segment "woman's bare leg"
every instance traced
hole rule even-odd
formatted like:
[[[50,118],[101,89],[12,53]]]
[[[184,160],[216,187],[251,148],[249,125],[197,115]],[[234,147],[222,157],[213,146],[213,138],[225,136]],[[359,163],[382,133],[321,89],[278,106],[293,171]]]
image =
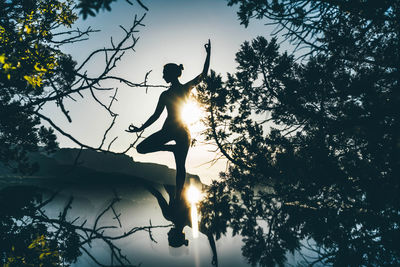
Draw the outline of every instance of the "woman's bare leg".
[[[167,151],[174,152],[175,148],[175,145],[167,145],[166,143],[172,140],[172,138],[168,135],[166,131],[161,130],[151,135],[141,142],[136,148],[138,153],[144,154],[159,151]]]
[[[185,181],[186,175],[186,171],[185,164],[187,156],[190,143],[190,138],[189,136],[185,136],[175,141],[177,142],[174,154],[175,158],[176,168],[176,194],[175,198],[179,201],[182,197],[182,192]]]
[[[165,131],[162,130],[153,134],[141,142],[136,148],[138,152],[142,154],[160,151],[169,151],[174,153],[175,160],[176,166],[176,192],[175,199],[179,201],[181,198],[183,188],[186,176],[186,171],[185,164],[188,151],[190,143],[190,137],[188,133],[179,134],[178,138],[171,138],[169,134]],[[174,139],[175,139],[176,145],[167,145],[166,143]]]
[[[170,221],[173,219],[172,216],[172,212],[170,207],[165,199],[160,192],[151,185],[149,184],[145,184],[146,189],[156,198],[161,209],[162,213],[165,218],[165,219]]]

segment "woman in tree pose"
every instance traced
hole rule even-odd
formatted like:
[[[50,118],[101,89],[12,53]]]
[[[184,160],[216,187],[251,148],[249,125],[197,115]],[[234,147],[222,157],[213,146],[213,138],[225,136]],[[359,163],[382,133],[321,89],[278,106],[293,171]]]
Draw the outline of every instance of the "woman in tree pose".
[[[204,45],[207,55],[202,73],[187,83],[181,84],[178,79],[181,75],[183,68],[182,64],[178,65],[173,63],[165,64],[163,72],[163,77],[166,82],[171,84],[169,89],[161,93],[159,100],[154,113],[141,127],[137,127],[131,124],[127,132],[138,132],[142,131],[153,123],[158,119],[165,107],[168,113],[167,117],[161,130],[153,134],[141,142],[137,147],[137,151],[142,154],[160,151],[169,151],[174,153],[176,168],[176,200],[180,200],[186,175],[185,163],[190,143],[190,133],[186,124],[182,121],[181,112],[183,106],[190,94],[191,89],[203,80],[206,76],[209,68],[211,44],[209,39],[208,43]],[[174,145],[167,144],[168,142],[174,140],[176,144]]]

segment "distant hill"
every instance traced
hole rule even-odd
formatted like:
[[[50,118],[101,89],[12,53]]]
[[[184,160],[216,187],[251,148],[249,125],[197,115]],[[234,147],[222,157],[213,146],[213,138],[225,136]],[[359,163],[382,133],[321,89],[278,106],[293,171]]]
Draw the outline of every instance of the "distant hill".
[[[80,149],[68,148],[62,148],[50,156],[39,153],[35,153],[30,155],[31,161],[39,163],[40,170],[32,176],[25,178],[44,178],[74,182],[82,182],[95,180],[105,182],[126,182],[138,180],[148,181],[154,183],[175,185],[175,179],[176,171],[167,167],[167,166],[154,163],[148,163],[136,162],[130,157],[126,155],[118,155],[110,153],[97,152],[92,150],[83,149],[76,164],[74,164]],[[191,174],[186,174],[186,183],[191,180],[200,185],[201,183],[199,176]],[[0,177],[4,178],[13,176],[10,171],[0,166]]]

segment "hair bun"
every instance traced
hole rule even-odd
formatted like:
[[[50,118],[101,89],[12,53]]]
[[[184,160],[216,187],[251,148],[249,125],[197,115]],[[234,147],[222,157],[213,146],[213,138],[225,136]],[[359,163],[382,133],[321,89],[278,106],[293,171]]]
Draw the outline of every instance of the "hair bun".
[[[180,70],[184,70],[184,68],[182,64],[179,65]]]

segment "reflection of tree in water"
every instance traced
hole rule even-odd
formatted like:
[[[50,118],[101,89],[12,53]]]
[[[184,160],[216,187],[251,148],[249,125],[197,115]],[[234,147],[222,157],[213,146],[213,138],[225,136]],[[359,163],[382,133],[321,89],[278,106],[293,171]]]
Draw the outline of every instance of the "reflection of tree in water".
[[[110,235],[108,231],[122,227],[121,222],[114,206],[119,200],[118,196],[114,198],[100,213],[94,220],[93,225],[77,218],[68,219],[68,212],[72,207],[73,198],[71,197],[56,219],[48,216],[45,211],[46,207],[54,198],[55,194],[44,201],[43,196],[43,190],[29,186],[4,187],[0,192],[0,235],[0,261],[5,266],[68,266],[76,261],[83,253],[87,255],[99,266],[110,266],[100,262],[90,250],[91,246],[96,242],[102,242],[110,250],[111,266],[130,266],[130,260],[114,242],[126,238],[139,231],[148,231],[151,239],[151,229],[164,226],[155,226],[133,227],[122,234]],[[111,225],[103,225],[101,221],[109,214],[113,216],[119,226]]]
[[[3,189],[0,195],[1,207],[1,250],[2,252],[1,259],[5,266],[10,266],[33,265],[38,266],[42,264],[45,266],[60,266],[62,263],[69,264],[75,261],[77,257],[81,255],[79,248],[79,237],[76,232],[66,227],[61,228],[57,231],[48,229],[52,224],[42,212],[42,208],[45,204],[41,198],[41,193],[30,187],[13,187],[11,188]]]
[[[359,266],[367,263],[380,266],[397,264],[400,256],[398,245],[399,236],[396,224],[400,216],[391,210],[378,212],[370,208],[364,208],[357,204],[344,206],[333,201],[318,202],[316,206],[301,203],[308,203],[299,199],[306,200],[305,193],[296,198],[263,191],[254,192],[250,187],[241,188],[240,193],[234,192],[228,182],[213,183],[209,189],[209,193],[202,203],[202,214],[209,215],[204,219],[216,235],[225,234],[228,227],[232,228],[234,234],[242,235],[244,244],[242,248],[243,256],[252,264],[258,263],[262,266],[284,265],[288,251],[292,253],[296,251],[303,257],[306,264],[331,264],[339,266]],[[288,186],[287,190],[292,194],[295,189]]]

